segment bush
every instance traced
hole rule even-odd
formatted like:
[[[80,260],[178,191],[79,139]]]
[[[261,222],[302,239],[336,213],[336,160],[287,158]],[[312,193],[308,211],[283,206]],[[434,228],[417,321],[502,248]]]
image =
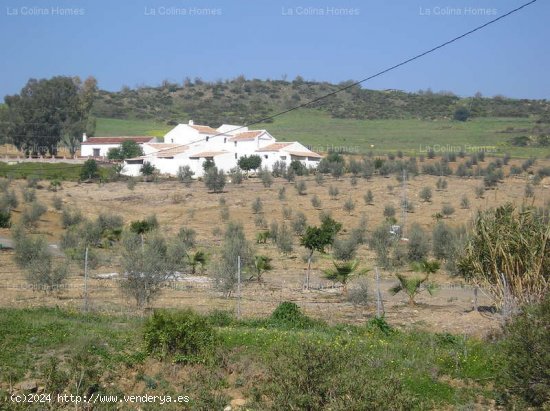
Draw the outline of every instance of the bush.
[[[61,198],[56,195],[57,196],[54,196],[52,200],[52,204],[55,210],[61,210],[63,207],[63,202]]]
[[[23,199],[25,203],[31,203],[36,200],[36,193],[35,189],[29,188],[25,189],[23,189],[22,192]]]
[[[354,305],[366,306],[370,303],[369,285],[367,279],[360,279],[354,283],[348,290],[347,296],[347,300]]]
[[[408,257],[410,261],[421,261],[426,259],[430,250],[429,240],[426,233],[418,223],[413,223],[410,228],[408,238],[409,238],[408,245]]]
[[[80,174],[80,179],[83,180],[90,180],[98,177],[99,176],[99,172],[97,162],[93,159],[88,159],[83,165]]]
[[[484,199],[483,198],[485,192],[485,190],[484,186],[479,186],[475,188],[475,192],[476,198],[480,199]]]
[[[213,192],[216,193],[222,192],[224,188],[226,183],[226,178],[225,174],[222,170],[218,170],[216,166],[212,166],[207,169],[204,176],[204,182],[207,188]]]
[[[297,212],[292,222],[292,226],[293,230],[296,235],[302,235],[305,230],[307,226],[307,219],[304,213],[302,212]]]
[[[232,184],[238,185],[243,183],[243,174],[239,167],[235,167],[237,168],[232,168],[229,172],[229,176]]]
[[[550,368],[550,296],[546,295],[545,299],[538,304],[526,307],[523,312],[512,320],[505,328],[505,338],[503,342],[503,355],[506,360],[504,371],[499,381],[499,388],[504,392],[506,401],[511,405],[518,397],[529,406],[547,409],[550,405],[550,376],[548,372]],[[518,409],[527,407],[519,405]]]
[[[134,190],[137,184],[137,183],[136,179],[132,178],[130,178],[127,183],[127,188],[132,191]]]
[[[0,228],[10,228],[11,226],[11,213],[8,211],[6,211],[0,210]]]
[[[344,204],[343,208],[347,213],[351,215],[351,214],[355,208],[355,204],[352,198],[350,197],[349,197]]]
[[[358,243],[356,237],[350,237],[343,239],[339,238],[335,239],[332,245],[332,250],[334,259],[339,260],[346,261],[350,261],[354,259],[357,251]]]
[[[467,196],[465,195],[463,195],[461,199],[461,203],[460,204],[462,209],[469,209],[470,207],[470,202]]]
[[[144,162],[141,168],[140,167],[140,172],[143,176],[148,177],[153,176],[155,172],[157,169],[149,162]]]
[[[27,227],[36,227],[37,224],[40,218],[47,210],[45,206],[38,202],[34,201],[30,206],[25,209],[21,217],[22,223]]]
[[[339,189],[335,186],[330,185],[329,188],[328,193],[329,191],[329,196],[334,200],[338,197],[339,193]]]
[[[67,228],[78,224],[83,220],[83,217],[79,209],[64,209],[62,215],[62,222],[63,228]]]
[[[218,339],[214,329],[207,319],[189,310],[171,312],[164,310],[155,310],[152,316],[146,321],[144,329],[145,350],[149,354],[162,359],[169,357],[176,363],[205,363],[211,361]]]
[[[431,202],[432,196],[432,191],[430,187],[423,187],[420,192],[420,198],[425,202]]]
[[[278,198],[280,201],[284,201],[286,198],[286,189],[284,186],[280,188],[278,192]]]
[[[260,198],[258,196],[253,202],[251,207],[254,214],[258,214],[262,212],[263,210],[263,204]]]
[[[455,241],[455,235],[453,230],[443,222],[438,222],[433,230],[432,236],[432,240],[433,254],[435,258],[441,260],[445,260],[449,259],[452,255],[453,246]]]
[[[271,173],[267,167],[265,167],[260,171],[259,175],[261,180],[264,187],[269,188],[273,183],[273,178]]]
[[[442,215],[446,218],[451,216],[455,212],[455,208],[452,206],[448,204],[444,204],[442,208]]]
[[[190,166],[186,165],[184,166],[180,166],[178,169],[177,173],[177,177],[181,183],[182,182],[187,188],[191,185],[193,181],[193,177],[195,173],[191,170]]]
[[[311,203],[314,208],[316,209],[320,209],[322,204],[321,201],[317,195],[314,195],[311,199]]]
[[[436,184],[436,189],[440,191],[443,190],[447,189],[448,185],[447,180],[440,177],[437,181]]]
[[[278,228],[276,239],[276,245],[279,251],[284,254],[290,254],[293,250],[293,238],[291,232],[285,223],[282,223]]]
[[[278,305],[269,318],[269,323],[272,325],[283,326],[293,328],[308,328],[314,325],[314,321],[302,313],[298,305],[292,302],[284,301]]]
[[[530,184],[528,184],[525,186],[524,195],[526,198],[530,198],[534,197],[535,193],[533,186]]]
[[[306,194],[307,187],[305,181],[301,180],[297,182],[296,181],[295,187],[299,195],[306,195],[307,193]]]
[[[289,207],[283,207],[282,214],[283,212],[283,219],[286,220],[290,220],[292,217],[293,212],[291,208]]]
[[[396,212],[395,207],[391,205],[385,205],[384,209],[383,214],[386,219],[391,219],[395,218]]]
[[[364,200],[366,205],[372,205],[374,200],[374,197],[372,191],[369,189],[366,194],[365,193]]]

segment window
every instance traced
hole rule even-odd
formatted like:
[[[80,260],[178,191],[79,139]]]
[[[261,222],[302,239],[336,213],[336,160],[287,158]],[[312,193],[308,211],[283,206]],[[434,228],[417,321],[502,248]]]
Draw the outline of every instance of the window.
[[[235,148],[237,145],[237,141],[234,142]]]
[[[227,142],[227,138],[224,138],[224,144]]]
[[[265,157],[263,158],[268,159],[268,155],[267,154],[263,156]]]
[[[209,141],[209,137],[207,135],[206,140],[207,143]]]
[[[172,143],[174,143],[174,139],[172,137],[171,142]]]
[[[93,157],[99,157],[100,155],[100,149],[98,148],[94,148],[93,151]]]
[[[237,159],[237,153],[235,153],[235,159]]]
[[[281,161],[282,160],[286,160],[286,156],[280,156]]]

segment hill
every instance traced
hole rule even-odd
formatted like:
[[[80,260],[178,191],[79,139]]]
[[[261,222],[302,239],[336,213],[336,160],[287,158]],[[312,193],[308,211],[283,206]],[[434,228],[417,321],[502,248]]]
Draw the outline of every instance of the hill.
[[[208,82],[186,79],[182,85],[165,81],[160,87],[140,87],[133,89],[126,87],[118,92],[100,91],[92,112],[98,117],[125,119],[148,119],[170,124],[179,122],[183,118],[193,118],[196,122],[215,126],[224,123],[241,124],[259,120],[280,111],[302,104],[351,85],[352,81],[336,84],[308,81],[298,77],[294,81],[246,79],[242,76],[231,80]],[[352,86],[344,91],[315,103],[307,107],[327,113],[333,118],[367,120],[396,119],[415,119],[428,120],[452,118],[456,108],[467,108],[473,117],[506,117],[521,118],[547,116],[550,111],[550,104],[545,100],[510,99],[500,96],[485,98],[479,95],[471,98],[461,98],[450,92],[433,93],[429,90],[411,94],[397,90],[380,91],[364,89],[359,86]]]

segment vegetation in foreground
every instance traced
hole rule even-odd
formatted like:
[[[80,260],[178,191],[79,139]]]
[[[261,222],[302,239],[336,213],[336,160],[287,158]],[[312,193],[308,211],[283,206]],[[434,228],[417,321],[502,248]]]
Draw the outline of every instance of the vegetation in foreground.
[[[221,409],[234,400],[246,401],[247,409],[363,410],[368,409],[433,409],[480,406],[485,409],[500,403],[520,408],[548,406],[549,340],[550,298],[541,304],[528,309],[507,327],[497,342],[482,341],[458,335],[395,331],[381,319],[374,319],[363,326],[338,325],[332,326],[307,318],[294,303],[282,303],[269,318],[238,321],[229,313],[216,311],[204,317],[191,311],[157,311],[147,318],[86,314],[55,309],[0,310],[1,401],[6,401],[10,392],[30,391],[56,394],[101,395],[186,395],[191,397],[186,409],[201,410]],[[40,409],[32,406],[10,404],[10,409]],[[119,404],[103,405],[103,409],[121,409]],[[156,409],[154,404],[144,404],[142,409]],[[183,409],[167,404],[162,409]]]

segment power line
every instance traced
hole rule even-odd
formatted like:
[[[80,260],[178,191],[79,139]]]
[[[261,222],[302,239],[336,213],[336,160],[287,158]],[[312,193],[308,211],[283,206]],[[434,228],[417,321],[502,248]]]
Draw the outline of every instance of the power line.
[[[224,133],[214,134],[211,138],[231,133],[248,127],[252,125],[263,123],[296,110],[306,107],[332,96],[359,85],[396,69],[421,58],[462,39],[495,23],[519,11],[538,1],[532,0],[504,14],[462,34],[440,44],[392,66],[382,70],[361,80],[357,81],[321,96],[313,99],[306,102],[255,121],[246,124],[235,128]],[[163,151],[164,149],[157,152],[156,153]]]

